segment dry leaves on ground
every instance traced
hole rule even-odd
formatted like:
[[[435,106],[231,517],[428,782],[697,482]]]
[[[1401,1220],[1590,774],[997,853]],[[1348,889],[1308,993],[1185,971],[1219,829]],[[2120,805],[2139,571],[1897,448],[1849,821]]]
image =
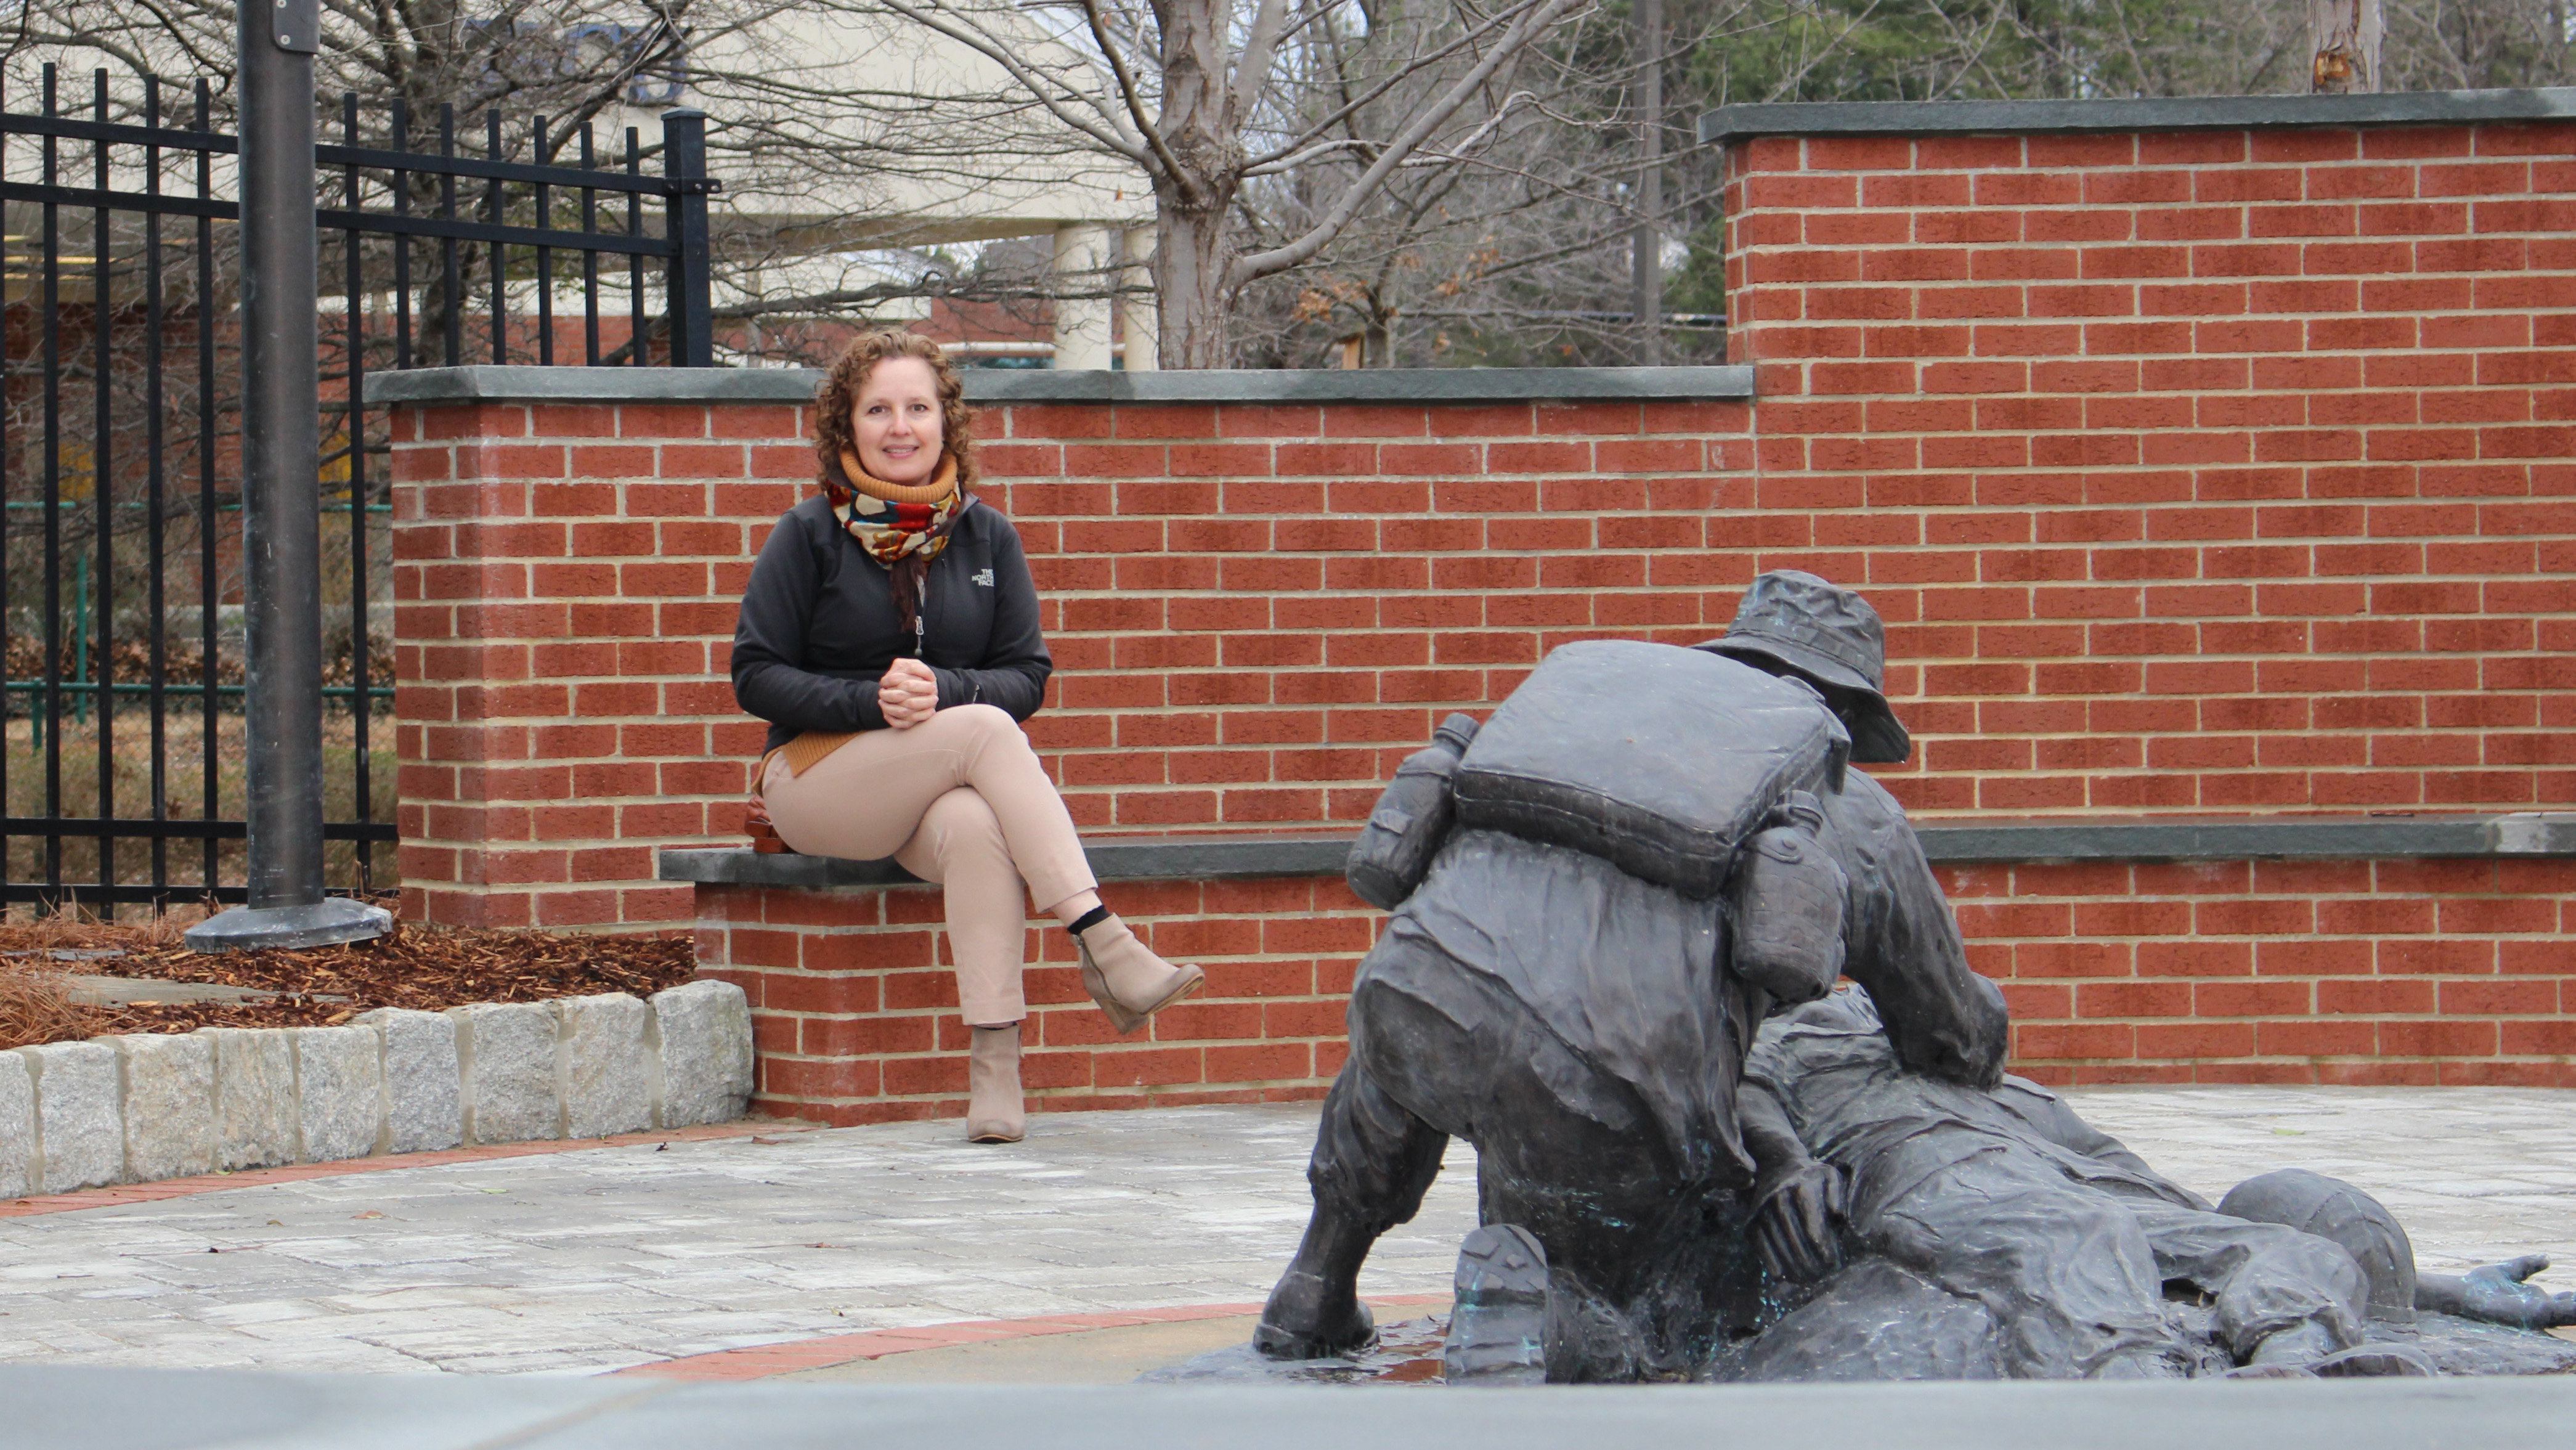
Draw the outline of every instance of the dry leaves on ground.
[[[93,1025],[87,1010],[72,1003],[67,996],[68,984],[60,973],[25,961],[0,958],[0,1049],[92,1035],[105,1029]]]
[[[0,922],[0,1048],[114,1033],[186,1032],[201,1026],[264,1027],[337,1024],[377,1006],[433,1010],[479,1002],[526,1002],[617,991],[643,996],[693,979],[693,944],[685,937],[618,936],[443,928],[398,924],[396,932],[373,941],[310,950],[199,954],[186,950],[182,924],[166,917],[126,924],[48,918],[33,922]],[[152,1003],[100,1006],[71,1003],[63,998],[63,971],[157,981],[214,983],[279,993],[277,997],[248,1002]],[[77,962],[56,961],[53,952],[111,950],[124,955]]]

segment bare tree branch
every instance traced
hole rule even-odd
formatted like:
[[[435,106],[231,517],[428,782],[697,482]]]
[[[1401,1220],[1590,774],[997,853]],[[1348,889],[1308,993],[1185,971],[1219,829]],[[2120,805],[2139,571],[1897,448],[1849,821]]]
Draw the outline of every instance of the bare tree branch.
[[[1537,32],[1592,0],[1548,0],[1521,17],[1479,64],[1424,110],[1387,146],[1365,173],[1348,185],[1324,218],[1293,242],[1236,259],[1228,279],[1235,287],[1308,260],[1337,235],[1396,167],[1460,107]]]

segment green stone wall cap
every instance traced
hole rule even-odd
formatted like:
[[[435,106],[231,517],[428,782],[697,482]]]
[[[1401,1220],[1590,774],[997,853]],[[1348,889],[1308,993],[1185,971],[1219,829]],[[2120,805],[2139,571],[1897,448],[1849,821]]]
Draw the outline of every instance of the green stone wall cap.
[[[1751,366],[1328,370],[1183,370],[1148,372],[963,369],[968,398],[976,403],[1451,404],[1744,400],[1754,396]],[[364,399],[369,405],[501,403],[804,403],[823,376],[815,370],[762,368],[609,368],[482,365],[370,373],[364,380]]]
[[[2235,96],[2099,100],[1750,103],[1722,107],[1701,115],[1697,133],[1702,144],[1722,144],[1759,137],[2018,135],[2256,129],[2328,126],[2440,125],[2576,120],[2576,87],[2325,95]]]

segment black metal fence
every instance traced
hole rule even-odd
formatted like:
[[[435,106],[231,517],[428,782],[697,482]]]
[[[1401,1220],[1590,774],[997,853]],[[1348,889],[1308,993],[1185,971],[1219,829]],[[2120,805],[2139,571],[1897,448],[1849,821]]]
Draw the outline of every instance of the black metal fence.
[[[0,901],[86,905],[244,899],[237,209],[227,196],[235,139],[212,130],[212,92],[200,81],[178,103],[159,81],[94,75],[86,104],[67,109],[48,65],[40,111],[0,110],[0,289],[0,637],[7,665],[0,698]],[[325,184],[315,203],[326,297],[321,330],[324,537],[326,842],[333,890],[383,890],[382,845],[396,841],[391,784],[377,762],[392,751],[390,460],[383,419],[361,403],[368,371],[469,363],[707,366],[711,360],[703,116],[665,112],[658,142],[533,119],[518,137],[487,115],[479,148],[460,146],[452,107],[426,119],[349,98],[339,107],[339,142],[316,149]]]

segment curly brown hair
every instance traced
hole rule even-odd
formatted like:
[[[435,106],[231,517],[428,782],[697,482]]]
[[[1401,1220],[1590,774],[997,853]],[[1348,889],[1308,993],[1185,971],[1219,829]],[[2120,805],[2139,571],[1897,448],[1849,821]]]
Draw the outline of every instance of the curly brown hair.
[[[942,414],[944,454],[955,462],[959,487],[971,487],[976,478],[974,424],[976,413],[963,400],[962,381],[938,344],[930,338],[902,331],[885,330],[863,333],[853,340],[834,363],[815,393],[815,443],[819,481],[828,476],[829,464],[845,452],[855,454],[852,420],[857,395],[876,367],[889,358],[910,357],[926,362],[934,373]]]

